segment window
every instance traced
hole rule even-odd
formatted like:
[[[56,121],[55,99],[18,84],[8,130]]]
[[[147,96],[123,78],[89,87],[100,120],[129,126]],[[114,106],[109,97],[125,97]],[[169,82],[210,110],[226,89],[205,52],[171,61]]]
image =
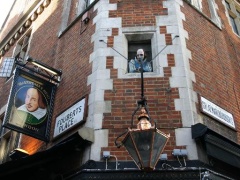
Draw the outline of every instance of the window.
[[[27,53],[29,46],[29,41],[31,33],[31,30],[29,30],[21,37],[17,43],[13,52],[13,57],[8,57],[4,58],[3,62],[0,65],[0,77],[7,77],[7,78],[11,77],[12,74],[15,67],[14,65],[15,57],[19,58],[20,60],[25,61],[26,59]]]
[[[138,49],[143,49],[146,56],[146,60],[151,63],[147,63],[147,66],[150,66],[151,71],[155,70],[154,69],[153,67],[152,56],[152,42],[153,34],[151,33],[142,34],[142,33],[132,33],[130,34],[126,34],[126,36],[125,36],[127,41],[125,42],[127,43],[126,45],[128,48],[128,60],[129,62],[127,68],[127,72],[129,72],[129,68],[130,62],[131,60],[135,59],[137,52]]]
[[[3,121],[4,117],[5,116],[0,117],[0,137],[4,136],[6,134],[10,131],[9,129],[5,128],[1,125],[3,125]]]
[[[0,66],[0,77],[9,77],[11,76],[14,64],[14,58],[9,57],[5,57],[7,58],[4,58],[3,62]]]
[[[72,22],[88,8],[95,0],[64,0],[64,4],[63,8],[62,17],[61,28],[60,26],[59,36],[63,35],[62,34]]]
[[[221,22],[219,17],[217,13],[217,9],[216,11],[217,7],[215,1],[216,0],[208,0],[209,7],[211,15],[211,19],[214,23],[220,27],[221,27]]]
[[[13,53],[13,57],[17,57],[21,59],[23,61],[25,60],[27,56],[27,52],[29,47],[30,42],[31,30],[30,30],[26,32],[20,39],[17,43],[17,44]]]
[[[202,11],[202,3],[201,5],[202,1],[203,0],[188,0],[189,2],[199,10]]]
[[[3,122],[3,118],[4,120],[3,116],[1,117],[0,118],[0,135],[2,135],[3,127],[2,128]]]
[[[15,131],[13,131],[9,129],[2,126],[4,121],[4,117],[3,115],[1,116],[0,114],[0,164],[11,160],[11,158],[9,156],[11,152],[12,151],[17,148],[19,143],[20,137],[21,134]]]
[[[15,131],[9,131],[8,133],[4,134],[1,138],[0,153],[1,151],[0,158],[0,162],[4,163],[5,162],[9,161],[12,159],[9,156],[10,153],[16,148],[17,148],[19,139],[20,133],[19,133]]]
[[[225,5],[227,13],[229,18],[229,22],[232,27],[234,33],[238,35],[239,37],[240,35],[240,7],[239,3],[235,2],[237,1],[231,0],[225,0]]]
[[[78,0],[78,2],[76,6],[77,8],[77,15],[80,15],[88,6],[94,2],[94,0]]]
[[[4,163],[9,160],[11,159],[7,157],[8,153],[8,145],[10,140],[10,136],[3,136],[5,137],[1,137],[0,153],[0,163]]]
[[[122,27],[122,35],[119,35],[118,40],[114,42],[114,47],[120,52],[121,56],[116,58],[113,62],[116,62],[115,67],[118,71],[118,78],[135,78],[140,77],[140,73],[129,73],[129,61],[135,57],[137,49],[144,49],[147,53],[147,59],[151,61],[152,72],[147,72],[143,75],[146,77],[160,76],[163,77],[164,75],[164,68],[168,66],[168,57],[167,55],[170,51],[166,49],[167,45],[165,39],[170,35],[166,34],[161,34],[157,31],[155,26],[142,26],[141,28],[137,27]]]
[[[237,14],[240,19],[240,10],[237,10]]]
[[[230,21],[234,32],[239,35],[239,34],[235,20],[235,17],[234,19],[231,15],[229,18],[230,18]]]
[[[2,127],[4,116],[3,116],[1,117],[0,118],[0,130],[1,134],[0,135],[1,135],[0,142],[0,164],[6,162],[8,159],[9,161],[7,154],[8,156],[8,146],[10,139],[10,131],[3,127]]]
[[[231,7],[230,9],[230,5],[226,0],[225,2],[227,9],[229,9],[230,11]]]

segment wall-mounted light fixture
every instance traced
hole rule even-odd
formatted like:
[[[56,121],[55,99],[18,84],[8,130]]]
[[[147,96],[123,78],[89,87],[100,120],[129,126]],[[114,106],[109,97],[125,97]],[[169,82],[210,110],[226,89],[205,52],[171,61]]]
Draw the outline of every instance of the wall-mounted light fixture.
[[[31,58],[33,57],[28,56],[26,59],[25,63],[20,59],[17,56],[15,59],[15,64],[16,64],[31,71],[32,72],[36,73],[44,77],[45,78],[49,79],[49,81],[57,83],[59,83],[61,80],[62,71],[49,66],[38,60]],[[33,66],[27,66],[31,64]]]
[[[170,136],[164,133],[157,129],[156,124],[151,121],[148,110],[147,101],[144,96],[144,92],[143,69],[143,61],[141,58],[141,100],[137,102],[138,105],[132,115],[131,123],[131,127],[125,132],[118,136],[115,141],[115,144],[119,149],[123,144],[139,169],[147,171],[150,171],[154,169],[165,146]],[[136,127],[137,128],[133,128],[133,120],[135,115],[140,108],[140,114],[138,117],[138,123]],[[122,135],[127,134],[124,138],[121,143],[117,143],[117,141]]]
[[[48,72],[53,74],[54,75],[60,76],[62,75],[62,71],[58,70],[47,65],[43,63],[38,60],[36,60],[28,56],[26,60],[34,65],[40,67],[40,68],[46,70],[44,71],[48,71]]]
[[[18,148],[14,149],[14,150],[10,152],[9,157],[13,160],[25,157],[29,155],[30,154],[26,151],[20,148]]]

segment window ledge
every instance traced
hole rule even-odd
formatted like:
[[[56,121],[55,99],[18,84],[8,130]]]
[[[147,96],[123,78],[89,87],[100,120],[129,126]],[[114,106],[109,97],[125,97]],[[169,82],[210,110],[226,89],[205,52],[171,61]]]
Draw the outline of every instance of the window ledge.
[[[204,14],[203,13],[202,11],[201,11],[193,5],[187,0],[184,0],[186,3],[194,9],[206,19],[216,27],[221,30],[222,30],[222,26],[221,25],[216,23],[210,18]]]
[[[124,78],[128,79],[135,78],[141,78],[141,73],[125,73],[127,74],[123,74],[119,75],[119,78],[125,79]],[[144,72],[143,75],[143,77],[153,78],[154,77],[164,77],[164,75],[160,73],[154,72]]]

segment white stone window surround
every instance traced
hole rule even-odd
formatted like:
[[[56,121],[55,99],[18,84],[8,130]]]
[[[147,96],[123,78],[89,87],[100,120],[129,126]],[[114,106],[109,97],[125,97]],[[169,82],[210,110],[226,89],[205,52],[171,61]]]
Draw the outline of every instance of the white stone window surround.
[[[231,0],[222,0],[222,3],[225,7],[225,13],[228,18],[230,26],[233,26],[231,22],[230,17],[230,15],[233,19],[234,17],[235,24],[239,34],[240,32],[240,16],[238,12],[240,11],[240,3],[235,2],[237,1]],[[228,7],[226,5],[225,1],[229,3],[230,7],[230,9],[228,9]],[[233,29],[233,27],[232,28],[233,32],[238,36],[240,36],[240,35],[235,33]]]
[[[95,128],[95,137],[97,137],[91,147],[89,157],[95,160],[100,160],[100,155],[101,147],[106,147],[108,143],[108,130],[102,128],[103,113],[111,112],[111,101],[104,101],[104,90],[113,90],[113,81],[110,76],[110,69],[106,69],[106,65],[107,57],[113,57],[113,68],[117,70],[119,79],[136,78],[140,78],[140,73],[127,73],[127,68],[128,64],[126,59],[128,55],[128,43],[127,36],[134,33],[138,34],[140,33],[152,35],[152,57],[156,56],[163,48],[163,51],[158,55],[153,63],[153,72],[148,72],[144,73],[144,77],[164,77],[163,70],[164,67],[168,67],[167,54],[174,54],[176,60],[175,63],[176,67],[172,67],[172,77],[170,77],[170,87],[179,87],[181,99],[175,99],[176,109],[177,110],[181,111],[184,126],[192,125],[194,121],[194,116],[196,113],[196,108],[193,106],[189,106],[190,103],[194,105],[197,101],[197,98],[192,99],[192,97],[188,96],[188,93],[194,94],[191,90],[191,81],[195,81],[194,73],[189,70],[189,65],[188,60],[191,59],[191,52],[186,47],[185,39],[188,38],[188,34],[183,28],[182,22],[185,18],[180,9],[184,1],[174,0],[163,1],[163,6],[169,9],[169,14],[166,16],[156,16],[156,26],[150,26],[132,27],[130,28],[122,27],[122,19],[119,17],[109,18],[109,10],[117,10],[117,3],[111,5],[108,0],[101,0],[94,6],[94,10],[97,10],[97,16],[93,18],[93,22],[96,26],[96,30],[92,37],[91,41],[94,43],[94,51],[90,56],[89,63],[92,63],[92,73],[88,78],[88,85],[91,85],[91,92],[89,96],[89,115],[85,126]],[[197,157],[196,149],[195,145],[186,140],[185,135],[178,133],[179,137],[183,137],[180,142],[179,140],[176,145],[187,145],[187,150],[192,153],[188,156],[191,160]],[[177,34],[181,37],[173,39],[172,44],[166,47],[165,34],[160,34],[160,26],[166,26],[167,34],[171,34],[172,40]],[[108,37],[112,37],[112,28],[118,29],[118,35],[114,37],[114,43],[112,48],[107,47]],[[120,52],[124,57],[113,50],[113,48]]]
[[[81,14],[87,7],[95,1],[96,0],[78,0],[78,2],[76,6],[76,10],[77,16]]]
[[[202,13],[205,17],[206,18],[212,21],[217,27],[221,29],[222,28],[222,24],[220,18],[217,13],[218,7],[216,3],[215,4],[215,0],[206,0],[208,1],[209,9],[211,16],[212,17],[207,17],[207,16],[203,14],[202,9],[203,9],[202,4],[202,0],[185,0],[199,11],[199,13]]]
[[[159,29],[159,27],[151,26],[147,26],[143,27],[135,27],[119,28],[119,36],[114,37],[114,48],[124,56],[118,55],[116,54],[114,57],[114,69],[118,69],[118,78],[134,78],[139,77],[140,79],[141,74],[139,73],[128,73],[127,71],[128,67],[128,63],[127,59],[130,60],[127,56],[128,54],[128,41],[136,35],[139,37],[142,34],[144,40],[149,39],[147,40],[151,40],[152,56],[153,72],[144,72],[144,77],[162,77],[164,76],[163,69],[164,67],[168,67],[167,58],[167,54],[173,54],[173,50],[176,43],[175,38],[174,40],[172,44],[173,45],[166,45],[165,40],[165,34],[160,34]],[[176,36],[172,35],[172,39]]]
[[[221,27],[221,21],[217,13],[218,7],[215,1],[216,0],[208,0],[209,7],[211,15],[211,19],[220,29]]]
[[[188,0],[191,4],[199,10],[202,11],[202,0]]]
[[[63,7],[61,19],[61,23],[60,28],[58,33],[58,37],[61,37],[69,27],[74,21],[74,20],[71,22],[69,22],[69,17],[71,9],[72,1],[73,0],[63,0]],[[75,13],[76,15],[75,19],[87,10],[91,4],[92,5],[95,1],[97,2],[98,0],[78,0],[77,4],[75,6]]]

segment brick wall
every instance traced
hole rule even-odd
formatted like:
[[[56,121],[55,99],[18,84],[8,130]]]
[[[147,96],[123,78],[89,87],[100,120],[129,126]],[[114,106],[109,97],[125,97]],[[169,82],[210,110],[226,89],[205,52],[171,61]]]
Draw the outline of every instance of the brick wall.
[[[221,107],[232,114],[233,114],[235,120],[236,130],[239,131],[239,82],[238,84],[240,66],[239,65],[239,52],[234,50],[240,46],[238,37],[233,32],[227,19],[223,5],[219,1],[218,6],[219,8],[218,12],[222,20],[223,26],[222,30],[209,21],[210,17],[208,13],[204,14],[209,16],[205,17],[190,6],[185,5],[182,10],[186,17],[186,21],[184,23],[184,27],[187,31],[189,35],[189,39],[187,41],[187,47],[192,53],[192,58],[190,61],[191,70],[195,73],[196,81],[193,85],[194,90],[200,95],[208,99],[212,102]],[[239,133],[211,118],[206,117],[204,118],[204,123],[218,132],[225,135],[236,142],[239,136]],[[199,105],[197,105],[198,109],[199,111]],[[206,9],[209,7],[203,7]]]
[[[28,54],[35,59],[39,60],[54,68],[63,70],[62,80],[57,90],[57,91],[54,103],[54,109],[52,119],[51,133],[53,133],[56,116],[69,107],[81,98],[90,93],[90,86],[87,85],[87,79],[89,74],[91,74],[92,68],[91,63],[89,63],[89,59],[90,55],[93,51],[93,45],[90,40],[95,28],[92,21],[96,13],[91,10],[90,9],[91,17],[89,24],[85,24],[80,20],[70,28],[67,33],[60,38],[58,38],[58,32],[60,28],[62,8],[62,4],[52,1],[48,7],[38,17],[32,24],[32,37],[30,43],[30,50]],[[23,135],[20,146],[24,149],[28,150],[30,154],[32,154],[44,150],[61,141],[61,138],[47,144],[43,142],[25,135]],[[4,106],[7,102],[8,97],[10,93],[11,84],[11,80],[7,82],[5,78],[1,78],[0,99],[0,107]],[[14,48],[14,44],[8,52],[3,57],[11,57]],[[12,28],[11,24],[8,28]],[[72,135],[70,134],[66,136]]]
[[[186,3],[184,0],[181,10],[185,17],[185,21],[183,21],[183,28],[188,34],[188,39],[186,39],[186,47],[191,51],[190,68],[195,76],[196,80],[193,84],[193,91],[205,97],[234,115],[237,130],[239,130],[239,120],[240,116],[239,112],[239,88],[239,62],[240,52],[236,50],[240,48],[238,38],[232,32],[224,13],[221,3],[218,4],[219,12],[224,24],[224,29],[217,28],[207,17],[211,15],[204,1],[203,6],[204,16]],[[91,40],[96,28],[93,24],[93,18],[97,12],[91,9],[91,18],[89,23],[85,24],[79,20],[64,34],[59,39],[57,36],[60,28],[62,8],[61,3],[51,3],[50,5],[37,20],[33,23],[33,37],[30,44],[31,48],[29,54],[33,57],[57,69],[63,69],[62,80],[58,88],[56,95],[52,126],[52,133],[53,131],[55,118],[63,111],[83,96],[90,93],[91,86],[87,84],[88,77],[92,72],[92,66],[89,59],[95,48]],[[137,101],[141,99],[141,78],[118,78],[118,70],[114,68],[114,56],[107,56],[106,65],[106,69],[110,71],[110,77],[113,81],[113,89],[104,91],[104,101],[111,101],[111,112],[104,113],[102,129],[108,129],[108,145],[100,150],[108,150],[120,160],[132,160],[124,148],[117,149],[114,143],[115,139],[129,127],[131,126],[131,117],[133,112],[137,107]],[[150,116],[157,124],[157,128],[171,136],[164,150],[168,155],[169,159],[173,159],[172,154],[172,150],[176,148],[187,148],[184,146],[176,146],[175,129],[182,128],[182,121],[181,112],[175,109],[175,100],[180,98],[179,88],[171,88],[170,83],[170,79],[172,76],[172,69],[180,60],[173,54],[169,53],[167,56],[167,67],[163,67],[164,77],[144,77],[144,94],[148,102]],[[163,1],[155,0],[136,0],[128,1],[110,0],[110,3],[117,5],[117,10],[111,10],[109,14],[110,18],[122,17],[122,27],[149,26],[156,26],[156,16],[168,16],[168,9],[163,7]],[[220,125],[219,132],[230,133],[236,140],[239,134],[210,118],[205,118],[199,111],[199,104],[196,103],[198,114],[202,116],[205,124],[209,124]],[[21,146],[29,147],[30,152],[33,153],[47,147],[42,143],[25,136]],[[4,80],[0,79],[2,85],[0,90],[1,96],[0,107],[6,104],[11,84],[9,81],[5,84]],[[172,44],[171,32],[168,32],[167,25],[158,27],[161,35],[164,35],[166,41],[162,44],[168,45]],[[107,37],[108,47],[113,47],[115,37],[119,35],[120,29],[113,27],[111,35]],[[48,147],[60,141],[59,140],[49,143]],[[70,14],[70,21],[73,19],[74,13]],[[5,55],[10,57],[12,49]],[[137,122],[136,117],[134,117],[134,126]],[[29,144],[30,140],[34,144]]]
[[[113,90],[109,90],[105,91],[105,101],[112,101],[112,113],[105,113],[104,115],[103,128],[109,129],[109,143],[108,147],[102,148],[103,151],[107,150],[118,157],[119,160],[131,160],[124,148],[117,149],[114,143],[115,139],[129,127],[131,126],[131,118],[132,114],[137,107],[137,101],[141,99],[141,78],[131,79],[117,79],[117,70],[113,68],[113,57],[108,57],[107,62],[107,68],[111,69],[111,78],[113,78]],[[175,63],[175,58],[173,54],[169,54],[167,58],[168,60],[169,67],[164,68],[164,72],[165,76],[161,78],[144,78],[144,94],[147,100],[150,116],[152,121],[156,121],[158,128],[171,136],[164,151],[166,153],[171,157],[172,149],[176,148],[176,142],[174,129],[182,126],[181,121],[181,113],[175,110],[174,103],[174,99],[179,97],[177,88],[170,88],[169,79],[171,76],[171,67],[174,67]],[[143,0],[141,1],[120,1],[117,5],[117,11],[110,11],[110,17],[122,17],[122,27],[145,26],[154,26],[156,23],[156,16],[168,14],[168,10],[163,7],[162,1],[151,1],[151,3],[147,3]],[[165,34],[166,40],[166,44],[171,44],[172,40],[170,35],[167,31],[165,26],[159,27],[161,34]],[[112,35],[108,39],[108,46],[113,47],[114,36],[118,36],[117,29],[114,29]],[[134,129],[138,121],[136,117],[140,114],[139,110],[134,118]],[[115,3],[118,1],[111,1],[111,3]],[[122,140],[124,136],[118,139]]]

